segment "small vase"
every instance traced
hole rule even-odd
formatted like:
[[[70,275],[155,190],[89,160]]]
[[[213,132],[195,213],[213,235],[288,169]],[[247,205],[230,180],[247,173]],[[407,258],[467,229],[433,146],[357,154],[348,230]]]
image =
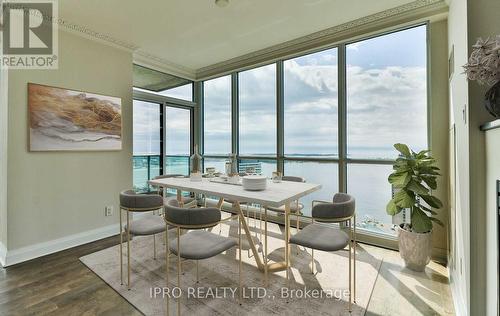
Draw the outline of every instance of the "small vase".
[[[195,145],[193,154],[190,158],[190,177],[191,181],[202,181],[202,159],[200,155],[198,153],[198,147],[199,146]]]
[[[495,117],[495,118],[500,119],[500,81],[499,81],[488,90],[485,95],[485,106],[489,113]]]

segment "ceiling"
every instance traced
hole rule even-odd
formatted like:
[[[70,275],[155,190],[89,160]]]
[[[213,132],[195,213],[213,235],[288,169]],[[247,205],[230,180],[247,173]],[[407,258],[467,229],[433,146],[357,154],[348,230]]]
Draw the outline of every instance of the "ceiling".
[[[193,73],[198,69],[218,63],[354,20],[412,2],[413,0],[237,0],[230,0],[229,6],[221,8],[215,5],[214,0],[151,0],[147,1],[101,0],[59,0],[59,16],[65,21],[99,33],[108,40],[165,63]]]

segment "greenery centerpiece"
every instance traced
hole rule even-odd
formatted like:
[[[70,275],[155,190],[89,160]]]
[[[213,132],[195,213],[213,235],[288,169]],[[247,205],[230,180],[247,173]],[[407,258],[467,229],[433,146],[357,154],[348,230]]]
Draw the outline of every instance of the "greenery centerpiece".
[[[393,216],[405,210],[410,211],[410,223],[405,223],[400,225],[399,238],[399,250],[407,266],[413,270],[422,271],[430,260],[431,240],[431,234],[433,226],[433,222],[443,226],[443,223],[436,217],[437,213],[434,209],[439,209],[443,207],[442,201],[433,195],[431,191],[437,189],[437,180],[440,175],[436,160],[430,155],[428,150],[417,152],[412,151],[407,145],[398,143],[394,145],[395,149],[400,153],[393,166],[394,171],[388,178],[389,183],[394,187],[395,193],[387,206],[387,213]]]

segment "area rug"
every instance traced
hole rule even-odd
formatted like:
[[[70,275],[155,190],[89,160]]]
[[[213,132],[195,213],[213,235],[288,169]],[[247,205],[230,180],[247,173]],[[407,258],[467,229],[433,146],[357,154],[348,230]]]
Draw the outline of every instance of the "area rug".
[[[142,313],[146,315],[168,315],[176,315],[178,306],[183,315],[348,315],[348,251],[329,252],[314,251],[315,273],[311,273],[311,250],[291,245],[292,265],[289,283],[284,271],[269,274],[268,286],[264,287],[264,274],[258,270],[244,235],[242,239],[242,298],[238,293],[238,248],[230,249],[222,254],[199,262],[199,281],[196,283],[196,261],[182,261],[181,287],[177,289],[177,258],[170,256],[169,287],[166,286],[166,275],[164,235],[156,235],[157,259],[153,259],[153,237],[135,237],[131,242],[131,290],[120,283],[119,245],[79,258],[83,263]],[[352,307],[352,315],[364,315],[381,265],[381,260],[370,255],[359,243],[356,250],[357,265],[356,302]],[[283,261],[284,252],[283,227],[275,224],[269,224],[268,242],[269,261]],[[238,228],[238,221],[230,221],[210,229],[214,233],[237,238]],[[252,237],[261,252],[263,237],[259,232],[259,222],[248,219]],[[126,280],[126,243],[124,249],[124,280]],[[168,237],[175,238],[175,232],[171,229]]]

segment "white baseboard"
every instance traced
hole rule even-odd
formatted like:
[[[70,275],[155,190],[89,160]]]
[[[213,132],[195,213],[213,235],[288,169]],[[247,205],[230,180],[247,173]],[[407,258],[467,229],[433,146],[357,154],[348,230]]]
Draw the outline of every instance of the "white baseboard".
[[[451,288],[453,303],[455,311],[455,315],[466,316],[468,315],[468,313],[466,305],[460,294],[458,289],[452,284],[450,284]]]
[[[7,249],[5,245],[1,242],[0,243],[0,264],[1,266],[5,266],[6,261]]]
[[[461,289],[461,284],[457,281],[459,280],[456,276],[457,271],[453,271],[449,268],[450,276],[450,285],[453,302],[454,307],[455,311],[455,315],[468,316],[469,312],[466,300],[463,292]]]
[[[114,224],[71,235],[57,239],[11,250],[7,250],[0,242],[0,263],[5,267],[57,252],[74,247],[118,234],[119,228],[119,224]]]

